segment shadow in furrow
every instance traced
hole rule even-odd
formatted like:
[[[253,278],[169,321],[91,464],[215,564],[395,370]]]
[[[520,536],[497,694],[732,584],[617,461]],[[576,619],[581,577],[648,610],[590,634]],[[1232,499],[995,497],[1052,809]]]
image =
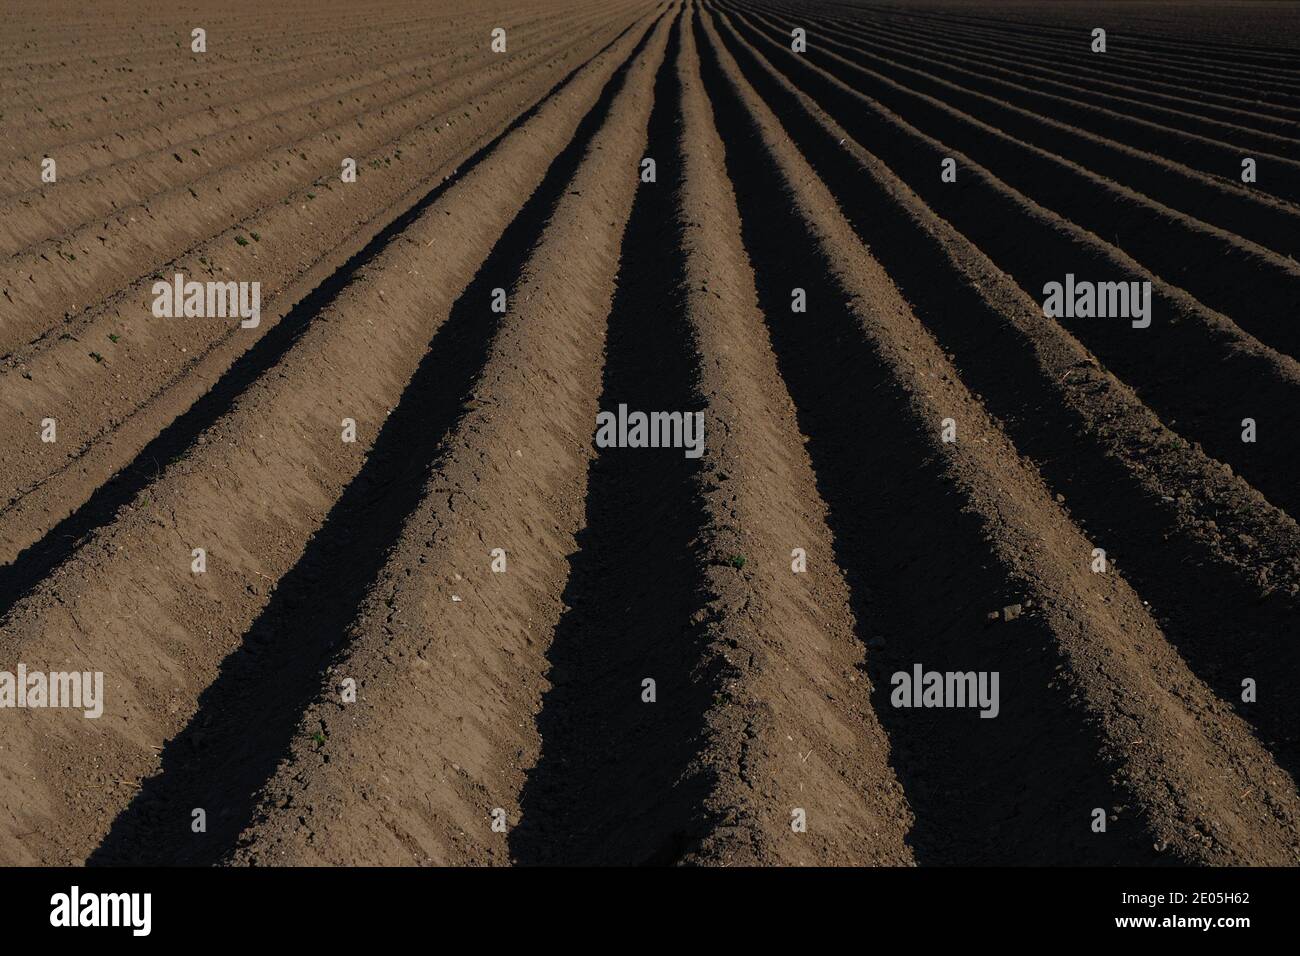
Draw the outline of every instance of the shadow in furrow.
[[[822,67],[946,144],[928,154],[936,167],[938,157],[958,149],[996,174],[1003,183],[1105,241],[1172,285],[1182,288],[1208,308],[1217,310],[1259,341],[1291,357],[1300,356],[1300,327],[1288,320],[1300,295],[1300,278],[1287,271],[1280,257],[1270,260],[1190,221],[1236,202],[1232,194],[1219,190],[1209,202],[1195,200],[1191,191],[1171,182],[1162,168],[1088,140],[1087,134],[1055,130],[1034,107],[1033,92],[1020,103],[1015,92],[994,91],[1012,106],[985,105],[974,93],[955,93],[934,80],[907,77],[907,87],[901,91],[869,73],[858,74],[831,58],[815,58]],[[869,71],[888,74],[891,64],[876,62],[874,42],[840,46],[828,39],[834,53]],[[901,50],[887,50],[886,58],[942,76],[943,67]],[[1123,125],[1113,130],[1091,129],[1129,147],[1142,145]],[[1157,156],[1187,159],[1185,146],[1145,144]],[[1281,235],[1248,237],[1284,254],[1287,250]],[[1135,201],[1126,189],[1177,208],[1174,213]],[[1106,179],[1102,182],[1061,163],[1066,160]],[[1299,230],[1294,216],[1285,234],[1294,241]],[[1020,116],[1011,107],[1027,107],[1033,116]],[[928,168],[918,155],[908,163]],[[942,105],[925,101],[923,93],[938,99]],[[1063,120],[1063,114],[1047,112],[1051,120]],[[1269,181],[1277,187],[1282,177],[1274,174]],[[955,116],[947,108],[965,110]]]
[[[704,796],[702,778],[683,775],[694,754],[709,694],[691,675],[701,656],[690,617],[700,605],[692,544],[704,520],[692,479],[697,464],[677,448],[603,448],[589,466],[586,518],[563,597],[566,605],[549,652],[551,689],[545,694],[538,724],[543,750],[521,794],[522,819],[509,838],[512,856],[521,864],[667,864],[676,861],[700,835],[695,819]],[[659,182],[640,185],[624,236],[620,270],[609,322],[600,409],[650,412],[699,410],[690,387],[695,364],[678,288],[685,275],[675,215],[679,86],[674,67],[680,40],[678,21],[656,80],[646,155],[657,159]],[[642,680],[656,680],[657,702],[642,702]]]
[[[1149,864],[1156,860],[1143,818],[1134,808],[1123,808],[1095,729],[1058,684],[1056,671],[1067,666],[1046,623],[1032,613],[995,629],[988,626],[986,612],[1023,599],[1022,586],[991,553],[990,534],[928,442],[904,391],[843,302],[847,293],[838,285],[745,108],[719,69],[715,53],[703,31],[699,36],[703,75],[711,95],[742,219],[742,234],[782,375],[789,387],[828,515],[837,562],[846,574],[862,639],[884,637],[884,646],[869,651],[867,667],[874,685],[873,704],[891,741],[891,761],[917,819],[908,839],[919,864]],[[963,708],[902,709],[891,706],[892,675],[918,664],[928,671],[997,672],[1000,676],[1000,714],[991,720]],[[1104,837],[1089,830],[1093,807],[1114,808],[1119,818]],[[790,313],[790,290],[796,286],[808,290],[808,313]]]
[[[492,288],[526,261],[623,82],[627,70],[652,33],[648,31],[634,52],[621,66],[448,314],[393,412],[387,417],[361,470],[344,491],[294,567],[285,574],[239,648],[224,661],[218,677],[200,696],[198,709],[186,728],[164,747],[161,772],[145,782],[135,799],[117,818],[89,864],[210,865],[221,861],[250,821],[259,792],[287,751],[304,709],[318,694],[324,669],[347,639],[347,631],[406,519],[418,505],[446,434],[451,431],[482,367],[498,324],[488,307]],[[195,806],[207,810],[207,833],[190,833],[190,812]]]
[[[795,121],[789,125],[805,155],[840,202],[841,209],[908,300],[915,313],[952,357],[966,385],[978,394],[1022,453],[1032,458],[1051,489],[1065,495],[1072,515],[1117,563],[1127,581],[1148,602],[1163,631],[1198,677],[1254,727],[1281,766],[1300,781],[1300,699],[1276,690],[1300,680],[1300,647],[1287,639],[1295,616],[1295,601],[1279,589],[1264,601],[1259,598],[1261,584],[1228,574],[1203,546],[1188,543],[1191,536],[1134,476],[1101,438],[1085,430],[1044,374],[1029,342],[959,277],[936,281],[953,272],[940,248],[924,236],[900,207],[861,187],[861,167],[812,125]],[[1241,681],[1248,676],[1274,689],[1248,705],[1241,703]],[[1165,473],[1162,480],[1170,496],[1196,484],[1195,476]],[[1241,520],[1237,502],[1222,502],[1214,514],[1227,527]]]
[[[297,303],[280,321],[230,366],[209,392],[168,425],[136,455],[134,459],[96,489],[89,499],[16,557],[12,563],[0,568],[0,619],[10,611],[15,604],[53,570],[69,558],[90,534],[112,522],[117,511],[161,475],[168,464],[185,453],[202,433],[227,412],[250,385],[280,361],[315,318],[338,296],[354,277],[449,189],[480,163],[506,136],[529,120],[543,104],[589,64],[635,27],[639,20],[629,25],[592,57],[578,65],[497,135],[457,166],[456,170],[380,231],[370,242]]]
[[[1203,324],[1192,307],[1170,289],[1154,285],[1151,298],[1151,329],[1133,329],[1127,319],[1060,319],[1054,320],[1139,394],[1145,404],[1189,440],[1199,442],[1210,455],[1230,465],[1275,505],[1293,515],[1300,514],[1300,485],[1289,444],[1281,442],[1242,443],[1240,435],[1242,414],[1251,414],[1268,433],[1289,427],[1284,411],[1297,406],[1297,389],[1285,367],[1274,367],[1267,352],[1245,349],[1226,327]],[[1125,279],[1103,248],[1035,216],[1021,200],[986,187],[949,189],[937,177],[922,176],[916,169],[937,169],[941,147],[922,143],[817,72],[800,57],[781,55],[772,65],[913,189],[922,201],[985,254],[1030,297],[1039,300],[1046,281],[1063,281],[1067,272],[1092,282]],[[749,51],[732,45],[743,71],[784,125],[803,142],[816,143],[814,167],[839,166],[852,157],[843,149],[831,150],[834,139],[808,115],[801,104],[757,65]],[[775,55],[770,39],[733,18],[739,41]],[[854,202],[890,206],[873,190],[859,201],[860,188],[851,194]],[[1249,411],[1227,414],[1219,395],[1232,395],[1233,407]],[[941,140],[950,140],[951,130],[940,128],[934,134]],[[857,180],[868,174],[858,165]]]

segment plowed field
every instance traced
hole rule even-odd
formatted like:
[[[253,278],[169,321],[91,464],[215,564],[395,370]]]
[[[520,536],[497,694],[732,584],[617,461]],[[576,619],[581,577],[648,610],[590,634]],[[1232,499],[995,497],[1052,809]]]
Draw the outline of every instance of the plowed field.
[[[536,0],[224,3],[208,14],[156,3],[54,1],[7,13],[0,45],[0,680],[0,864],[1251,864],[1300,864],[1300,454],[1300,9],[1293,5],[930,3],[889,5],[827,0]],[[606,441],[601,419],[630,411],[677,416],[670,447],[639,447],[631,428]],[[102,675],[101,714],[55,703],[55,674]],[[211,288],[257,282],[258,315],[212,314]],[[175,276],[211,286],[196,313],[158,314]]]

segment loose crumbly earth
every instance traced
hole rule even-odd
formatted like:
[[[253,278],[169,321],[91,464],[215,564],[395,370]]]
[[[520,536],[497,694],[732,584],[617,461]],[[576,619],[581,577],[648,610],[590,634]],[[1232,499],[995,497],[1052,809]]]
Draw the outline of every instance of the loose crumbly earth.
[[[105,710],[0,707],[0,864],[1251,864],[1300,863],[1299,484],[1293,448],[1300,384],[1300,11],[1288,4],[853,2],[849,0],[539,0],[223,3],[204,14],[155,2],[53,3],[6,11],[0,65],[0,672],[103,672]],[[153,282],[173,277],[261,283],[261,322],[153,316]],[[1044,283],[1077,279],[1151,283],[1151,322],[1044,315]],[[704,450],[598,447],[596,415],[619,408],[702,414]],[[998,674],[999,709],[896,707],[894,674],[923,670]]]

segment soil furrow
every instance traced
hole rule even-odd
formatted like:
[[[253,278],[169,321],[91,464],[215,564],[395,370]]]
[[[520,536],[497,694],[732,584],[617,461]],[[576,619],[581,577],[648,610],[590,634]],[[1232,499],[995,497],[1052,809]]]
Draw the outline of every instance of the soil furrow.
[[[1206,305],[1234,319],[1235,323],[1261,342],[1292,357],[1300,357],[1300,324],[1289,319],[1300,300],[1300,263],[1169,208],[1039,146],[1018,140],[974,118],[963,115],[928,97],[891,95],[891,88],[872,83],[859,88],[881,96],[879,103],[936,132],[937,152],[942,155],[944,146],[958,149],[987,168],[1002,170],[1001,181],[1051,208],[1053,212],[1103,238],[1148,267],[1172,285],[1186,290]],[[1249,299],[1240,295],[1243,288],[1252,289]]]
[[[1108,46],[1108,58],[1148,73],[1157,72],[1191,85],[1221,80],[1227,89],[1249,88],[1263,99],[1277,98],[1283,101],[1299,99],[1300,95],[1288,89],[1287,83],[1296,73],[1271,76],[1258,65],[1244,68],[1236,58],[1226,70],[1215,70],[1214,54],[1222,51],[1222,46],[1210,46],[1197,52],[1194,63],[1162,49],[1161,42],[1149,36],[1127,34],[1122,42]],[[921,17],[936,19],[949,27],[959,23],[968,35],[999,38],[1014,36],[1033,43],[1037,48],[1055,53],[1067,59],[1084,59],[1088,48],[1086,41],[1089,31],[1073,27],[1048,32],[1037,28],[1023,30],[1005,19],[989,19],[981,23],[970,18],[945,14],[936,17],[928,12]],[[1282,56],[1294,62],[1294,51],[1288,51]],[[1240,57],[1243,51],[1235,50],[1236,57]],[[1273,83],[1260,82],[1267,79]]]
[[[0,426],[12,435],[3,468],[13,487],[0,527],[8,559],[46,534],[54,523],[83,505],[100,484],[128,464],[135,455],[215,383],[231,377],[229,366],[248,350],[257,350],[251,360],[255,367],[260,355],[273,355],[293,334],[287,331],[259,350],[257,337],[278,327],[278,316],[309,314],[297,304],[322,284],[338,289],[349,272],[335,269],[427,194],[430,181],[448,184],[460,164],[480,146],[448,139],[425,161],[435,165],[422,179],[382,183],[361,196],[341,189],[321,195],[323,204],[337,203],[343,216],[357,201],[392,202],[386,209],[353,222],[352,232],[344,245],[307,260],[285,278],[269,284],[260,330],[235,329],[230,323],[174,321],[161,325],[140,307],[125,312],[125,301],[103,316],[102,323],[80,334],[87,339],[118,337],[122,344],[105,346],[106,361],[93,364],[80,354],[86,346],[76,338],[60,342],[25,371],[31,381],[13,376],[1,383],[6,404],[18,413]],[[338,236],[318,226],[317,214],[286,208],[282,222],[293,227],[299,241],[272,223],[267,233],[285,238],[271,248],[283,255],[296,256],[311,250],[311,243],[334,242]],[[93,369],[113,397],[102,413],[83,412],[86,394],[94,394],[95,376],[82,372],[82,392],[73,396],[61,388],[68,367]],[[209,249],[201,264],[186,258],[176,268],[187,275],[233,271],[244,256]],[[33,446],[29,425],[51,415],[61,423],[60,446]],[[121,359],[138,370],[154,368],[153,377],[123,380],[116,367]],[[505,127],[509,113],[493,119]],[[513,104],[526,112],[530,102]],[[479,143],[495,131],[488,127]]]
[[[1118,559],[1202,678],[1260,729],[1285,766],[1296,772],[1294,703],[1276,695],[1261,707],[1240,704],[1240,680],[1265,667],[1300,676],[1297,659],[1281,642],[1300,595],[1300,529],[1229,472],[1178,441],[1059,326],[1041,321],[1036,305],[904,189],[869,166],[865,170],[888,190],[879,202],[861,188],[864,166],[839,148],[842,132],[810,130],[811,136],[796,136],[805,154],[840,197],[854,197],[843,208],[927,324],[1025,452],[1039,462],[1044,475],[1107,548],[1111,561]],[[954,281],[937,283],[934,277],[947,275]]]
[[[627,33],[545,102],[396,235],[295,343],[289,352],[196,441],[194,452],[170,468],[7,615],[0,637],[6,663],[20,659],[34,668],[71,656],[106,675],[113,719],[72,722],[56,712],[26,712],[7,737],[0,774],[9,781],[38,772],[41,789],[27,787],[5,816],[31,832],[22,843],[4,842],[17,861],[79,859],[90,853],[135,795],[136,781],[158,772],[161,745],[186,729],[197,712],[221,725],[226,715],[199,708],[201,694],[218,680],[217,701],[226,706],[241,695],[229,685],[230,655],[265,653],[266,628],[283,621],[262,618],[284,576],[297,566],[309,578],[322,556],[304,550],[308,537],[320,531],[326,545],[339,542],[339,531],[321,527],[364,466],[366,453],[409,382],[433,334],[519,207],[499,197],[527,196],[542,179],[557,142],[566,141],[635,37]],[[93,808],[79,800],[88,767],[109,760],[124,784],[98,792]],[[290,628],[286,637],[306,659],[325,654],[334,632],[302,633]],[[400,486],[389,504],[402,499],[401,450],[376,462],[371,473]],[[185,744],[202,750],[205,738],[197,725],[165,753],[172,764]],[[238,806],[209,807],[213,831],[224,835]],[[211,567],[203,575],[192,575],[190,548],[206,546]],[[347,504],[373,501],[383,490],[362,483]],[[340,443],[340,420],[357,420],[357,444]],[[469,334],[451,352],[472,356],[476,334]],[[137,823],[151,823],[158,806],[147,801]],[[395,426],[399,435],[412,428],[409,414]],[[453,236],[443,224],[449,220],[460,224]],[[248,633],[261,617],[262,631]]]
[[[1241,441],[1241,416],[1216,409],[1207,396],[1231,394],[1251,417],[1277,414],[1297,406],[1300,377],[1295,362],[1255,343],[1223,316],[1204,308],[1187,294],[1150,275],[1138,263],[1095,236],[1059,218],[1013,190],[971,160],[961,157],[961,164],[991,189],[955,190],[916,169],[914,146],[903,156],[898,131],[910,132],[935,159],[924,168],[937,171],[940,158],[953,153],[837,80],[792,56],[781,58],[847,129],[842,141],[871,142],[884,154],[881,158],[929,204],[1013,276],[1027,293],[1036,298],[1049,280],[1064,282],[1067,272],[1092,281],[1151,281],[1151,328],[1133,328],[1125,318],[1057,320],[1101,359],[1118,378],[1134,386],[1144,401],[1177,432],[1203,444],[1208,453],[1232,466],[1274,503],[1293,515],[1300,514],[1293,464],[1286,447],[1247,445]],[[808,113],[814,124],[831,121],[805,92],[792,89],[787,78],[771,78],[769,100],[785,122],[792,111]],[[757,38],[765,49],[789,52],[741,26],[741,34]]]
[[[109,100],[105,89],[96,89],[87,109],[73,116],[50,117],[52,129],[13,128],[5,148],[21,156],[36,148],[62,156],[88,154],[88,162],[127,161],[149,151],[189,146],[194,140],[234,130],[270,116],[289,116],[292,111],[357,94],[421,72],[431,77],[479,48],[489,34],[489,20],[456,31],[430,30],[440,42],[429,52],[434,36],[405,33],[387,42],[375,36],[376,46],[352,54],[351,70],[341,69],[338,57],[331,57],[325,70],[319,62],[309,62],[275,75],[222,80],[219,100],[196,101],[195,89],[174,80],[161,95],[130,109]],[[589,19],[575,11],[562,11],[512,24],[517,39],[541,37],[568,23]],[[30,183],[30,175],[15,168],[3,175],[25,191]],[[165,126],[157,123],[159,112],[166,112],[171,119]],[[286,55],[276,61],[282,66],[295,61]],[[383,57],[374,56],[372,50],[383,50]]]
[[[712,778],[703,809],[714,819],[708,833],[684,858],[687,863],[732,864],[907,865],[914,859],[905,839],[913,817],[890,765],[890,744],[871,705],[871,685],[862,666],[864,637],[836,557],[835,543],[796,414],[773,353],[748,259],[715,110],[701,77],[695,24],[685,35],[678,71],[682,88],[681,166],[684,172],[678,202],[679,241],[684,254],[683,304],[698,354],[697,391],[711,435],[696,481],[707,519],[698,551],[708,600],[702,611],[707,652],[700,670],[712,676],[717,689],[694,773]],[[795,832],[796,812],[807,827]]]
[[[41,109],[18,115],[27,123],[48,121],[52,128],[65,118],[54,109],[65,100],[77,101],[89,95],[114,94],[113,105],[133,104],[177,87],[189,92],[206,89],[239,91],[244,84],[262,83],[269,88],[285,67],[301,61],[308,68],[349,58],[363,62],[377,50],[391,50],[394,41],[426,49],[447,33],[500,20],[518,27],[540,19],[534,10],[521,14],[478,7],[471,16],[450,14],[446,23],[431,24],[425,8],[409,20],[364,18],[352,27],[335,27],[315,16],[304,17],[297,23],[311,23],[319,29],[295,31],[287,15],[280,15],[270,28],[253,25],[246,10],[236,14],[237,29],[211,28],[214,42],[207,53],[196,57],[189,48],[190,18],[181,23],[156,21],[156,34],[132,38],[128,57],[113,66],[114,51],[95,43],[91,67],[76,68],[69,60],[58,60],[53,76],[31,81],[24,87],[8,84],[7,89],[28,91],[22,102]],[[266,56],[273,49],[267,41],[268,33],[283,43],[282,56]],[[552,11],[560,16],[582,7],[580,3]]]
[[[458,53],[455,67],[439,71],[404,72],[395,77],[383,72],[378,79],[351,88],[322,90],[317,83],[302,87],[303,101],[291,101],[274,111],[254,108],[268,104],[268,98],[230,107],[226,122],[206,110],[197,111],[192,135],[183,135],[179,124],[135,130],[121,129],[104,139],[79,146],[42,144],[43,154],[58,156],[59,181],[57,190],[38,182],[39,157],[24,156],[13,164],[12,178],[22,185],[0,202],[6,216],[3,254],[8,254],[84,224],[89,216],[103,216],[169,190],[198,184],[204,174],[283,148],[297,152],[323,134],[337,141],[338,149],[354,155],[359,148],[342,135],[353,127],[363,128],[376,116],[387,119],[393,111],[436,112],[439,100],[419,101],[443,87],[464,86],[463,79],[519,66],[522,54],[542,52],[557,45],[555,39],[577,35],[600,23],[600,18],[591,18],[522,36],[516,55],[505,61]],[[44,217],[39,221],[15,221],[24,208],[38,203]],[[162,138],[151,143],[153,130]]]
[[[199,108],[180,121],[159,125],[156,117],[168,104],[154,103],[147,125],[132,130],[121,123],[100,139],[62,145],[40,136],[36,155],[23,154],[8,174],[17,185],[3,201],[3,208],[14,209],[45,197],[41,208],[73,206],[72,213],[92,205],[102,214],[106,203],[136,201],[167,188],[190,184],[201,172],[191,156],[199,156],[206,171],[269,151],[271,145],[309,144],[312,137],[337,126],[346,133],[355,125],[362,129],[375,114],[387,119],[392,110],[433,111],[415,97],[427,97],[440,87],[463,86],[466,75],[499,73],[556,46],[559,39],[570,38],[631,13],[618,8],[613,12],[562,19],[530,29],[516,29],[513,54],[505,59],[485,52],[487,29],[463,37],[443,39],[453,46],[430,62],[397,63],[360,74],[345,84],[321,82],[320,67],[289,94],[251,93],[250,99]],[[60,185],[56,190],[37,181],[40,155],[58,157]]]
[[[302,717],[291,750],[261,796],[260,809],[231,860],[256,864],[508,862],[506,829],[493,828],[494,819],[516,826],[525,769],[539,752],[533,718],[544,691],[547,647],[559,619],[568,553],[581,526],[585,478],[598,399],[605,320],[614,294],[619,244],[636,192],[655,75],[664,53],[670,18],[665,18],[627,73],[522,271],[463,416],[449,437],[422,499],[349,633],[349,646]],[[357,681],[356,703],[340,703],[336,684],[349,675]],[[501,572],[492,572],[493,548],[503,549]],[[351,823],[344,831],[334,824],[343,806]]]
[[[257,790],[266,783],[290,741],[302,711],[320,685],[321,672],[344,642],[346,633],[409,515],[416,509],[443,440],[463,412],[463,405],[484,365],[497,323],[483,316],[500,276],[530,253],[608,104],[609,86],[494,246],[435,333],[423,360],[380,429],[363,466],[340,495],[297,563],[278,582],[271,600],[250,628],[240,649],[205,693],[187,728],[164,747],[161,768],[117,821],[91,862],[217,863],[249,821]],[[222,806],[221,824],[210,828],[202,843],[177,836],[171,806]],[[252,748],[241,731],[251,725],[262,729]],[[311,634],[308,654],[300,642],[284,638]],[[142,847],[150,847],[151,860],[132,858]]]
[[[1033,177],[1040,188],[1074,167],[1222,229],[1232,231],[1294,260],[1300,257],[1300,241],[1297,237],[1300,209],[1256,186],[1246,186],[1228,178],[1240,175],[1242,153],[1234,153],[1215,177],[1188,167],[1163,154],[1155,154],[1014,106],[992,107],[987,123],[980,115],[990,113],[989,97],[982,97],[946,81],[929,81],[909,69],[886,64],[892,74],[904,73],[907,84],[829,51],[811,52],[812,58],[831,75],[848,84],[863,83],[862,94],[877,98],[886,107],[909,117],[919,114],[940,131],[940,138],[981,136],[986,149],[1019,152],[1020,158],[1010,162],[1001,159],[999,166],[1013,176],[1019,163],[1048,162],[1053,172]]]
[[[888,641],[876,674],[921,660],[929,667],[1001,671],[1010,682],[999,717],[984,724],[972,712],[917,716],[891,707],[878,677],[878,707],[892,736],[905,739],[909,770],[899,774],[918,817],[914,848],[934,858],[1042,862],[1058,849],[1076,859],[1146,862],[1169,849],[1181,860],[1249,859],[1264,851],[1280,862],[1298,858],[1294,787],[1243,727],[1185,669],[1120,575],[1092,575],[1086,567],[1090,547],[957,376],[933,340],[922,331],[879,265],[866,255],[829,193],[792,150],[772,115],[750,89],[731,87],[744,98],[772,161],[756,162],[736,131],[733,179],[742,194],[752,181],[752,203],[765,228],[751,232],[759,242],[790,235],[801,219],[805,242],[771,244],[758,276],[777,275],[766,315],[811,439],[810,451],[830,504],[832,526],[851,520],[857,535],[836,531],[856,544],[841,554],[856,590],[870,580],[875,615],[907,633],[906,643]],[[786,285],[821,255],[822,274],[837,287],[801,321],[777,322]],[[1083,822],[1093,806],[1122,798],[1113,836],[1101,841]],[[870,460],[860,449],[890,449],[921,471],[872,468],[869,485],[859,486]],[[983,611],[1014,595],[1026,613],[990,626]],[[1267,775],[1271,793],[1247,811],[1238,798],[1258,777]],[[838,360],[815,366],[790,354],[801,348],[824,353],[833,343]],[[940,441],[942,417],[960,422],[956,442]],[[1179,754],[1132,743],[1180,739]],[[784,199],[800,212],[768,230]],[[734,83],[739,73],[721,50],[722,69]],[[1008,790],[967,795],[961,787],[997,788],[1002,781]],[[1016,801],[1033,786],[1032,815]],[[1209,766],[1235,777],[1235,784],[1205,774]],[[1097,789],[1108,776],[1123,797]],[[977,808],[991,817],[972,827],[969,816]],[[1091,760],[1105,761],[1111,776],[1088,768]],[[839,366],[846,385],[825,381]],[[984,552],[984,562],[963,557]]]
[[[6,362],[12,364],[26,343],[47,341],[53,333],[71,332],[85,320],[82,310],[126,286],[145,285],[177,258],[196,249],[196,237],[215,237],[240,227],[263,236],[261,221],[284,211],[277,207],[312,204],[318,192],[358,192],[339,182],[341,157],[356,159],[359,185],[385,176],[396,162],[400,179],[406,166],[421,170],[420,155],[513,105],[517,96],[553,82],[566,58],[592,41],[590,36],[537,53],[539,63],[531,63],[528,52],[506,62],[498,76],[469,74],[462,83],[409,97],[400,109],[377,111],[378,123],[345,122],[317,131],[295,144],[264,149],[259,156],[206,172],[189,184],[167,186],[133,203],[120,188],[108,187],[120,202],[107,218],[69,227],[69,233],[27,248],[0,265],[0,286],[8,313],[16,313],[18,321],[8,321],[0,345]]]
[[[1300,401],[1300,13],[1286,4],[1054,0],[491,0],[231,0],[211,10],[140,0],[48,0],[6,11],[0,62],[0,866],[1300,866],[1300,851],[1300,522],[1292,423]]]
[[[843,36],[859,41],[875,39],[886,41],[886,48],[897,51],[925,50],[940,62],[964,64],[1017,83],[1032,82],[1036,87],[1052,90],[1068,98],[1135,116],[1173,125],[1184,130],[1243,145],[1252,144],[1271,151],[1295,149],[1295,124],[1243,110],[1219,107],[1183,97],[1155,94],[1106,80],[1104,74],[1090,74],[1084,86],[1078,73],[1061,73],[1053,62],[1017,54],[1015,70],[1004,66],[1006,59],[985,46],[966,42],[958,35],[936,36],[934,32],[894,31],[875,23],[869,28],[839,24]]]
[[[691,826],[704,793],[699,783],[679,781],[694,754],[712,684],[693,675],[700,654],[691,619],[699,605],[691,545],[704,521],[691,483],[698,464],[679,448],[598,448],[587,469],[583,519],[563,594],[564,609],[546,652],[548,685],[535,721],[542,747],[519,796],[521,818],[508,837],[512,859],[522,864],[671,863],[700,835]],[[656,77],[643,154],[656,160],[656,182],[639,184],[622,239],[618,273],[609,313],[599,410],[696,413],[690,386],[691,342],[677,296],[683,273],[674,227],[674,185],[682,173],[674,135],[678,97],[675,68],[683,23],[677,20]],[[655,702],[643,700],[645,679],[655,681]]]

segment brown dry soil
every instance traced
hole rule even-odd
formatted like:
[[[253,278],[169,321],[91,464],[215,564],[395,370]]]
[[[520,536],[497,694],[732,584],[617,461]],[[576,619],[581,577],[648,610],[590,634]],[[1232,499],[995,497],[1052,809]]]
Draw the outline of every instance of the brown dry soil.
[[[844,0],[453,0],[451,4],[225,3],[202,15],[155,2],[51,3],[7,11],[0,58],[0,673],[103,672],[103,716],[72,708],[0,706],[0,864],[803,864],[1300,864],[1300,492],[1294,443],[1300,396],[1300,13],[1292,4],[1205,4],[867,3]],[[179,272],[196,280],[260,282],[262,321],[153,317],[153,283]],[[1150,282],[1152,322],[1044,315],[1044,283],[1080,280]],[[616,408],[701,414],[705,449],[598,447],[595,420]],[[998,709],[895,706],[894,677],[923,670],[998,675]],[[1107,28],[1107,52],[1089,50],[1094,26]],[[190,51],[192,28],[207,30],[207,53]]]

